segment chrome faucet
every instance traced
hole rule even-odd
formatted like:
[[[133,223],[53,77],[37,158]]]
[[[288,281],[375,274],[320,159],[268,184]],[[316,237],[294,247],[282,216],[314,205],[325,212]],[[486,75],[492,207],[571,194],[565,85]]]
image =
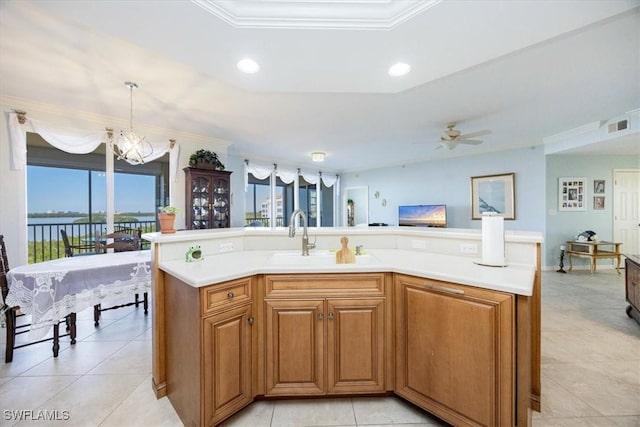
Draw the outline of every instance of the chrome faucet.
[[[291,238],[295,237],[295,220],[296,216],[300,216],[302,220],[303,231],[302,244],[302,256],[309,256],[309,249],[314,249],[316,245],[314,241],[314,243],[309,243],[308,234],[307,222],[307,218],[305,212],[300,209],[296,209],[292,214],[290,219],[289,226],[289,237]]]

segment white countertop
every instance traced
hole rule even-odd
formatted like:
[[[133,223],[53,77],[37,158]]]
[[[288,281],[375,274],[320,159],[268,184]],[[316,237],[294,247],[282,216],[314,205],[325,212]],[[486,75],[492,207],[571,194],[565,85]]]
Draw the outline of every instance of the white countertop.
[[[166,272],[194,287],[200,287],[257,274],[298,273],[346,273],[369,272],[393,272],[440,280],[527,296],[531,296],[535,277],[535,266],[515,264],[504,267],[492,267],[477,265],[474,258],[398,249],[367,249],[363,255],[356,258],[356,264],[335,264],[335,254],[325,250],[311,250],[310,257],[302,257],[299,251],[237,251],[207,256],[201,261],[187,263],[183,260],[173,260],[161,262],[159,267]]]
[[[481,240],[481,229],[437,228],[388,226],[389,227],[312,227],[308,229],[309,236],[319,236],[346,235],[350,236],[369,235],[384,235],[441,238],[449,239],[454,238],[461,238],[477,240]],[[196,230],[184,230],[173,234],[149,233],[142,234],[142,238],[154,242],[168,242],[195,241],[201,239],[239,237],[262,236],[270,237],[280,235],[285,237],[288,233],[288,227],[267,228],[257,227]],[[505,230],[505,242],[535,243],[542,242],[542,233],[534,231]],[[296,235],[302,234],[302,230],[298,228]]]

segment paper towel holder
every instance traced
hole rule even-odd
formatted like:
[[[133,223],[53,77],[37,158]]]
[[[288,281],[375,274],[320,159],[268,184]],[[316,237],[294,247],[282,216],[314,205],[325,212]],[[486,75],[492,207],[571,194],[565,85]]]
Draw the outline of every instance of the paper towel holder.
[[[482,259],[475,262],[479,265],[493,267],[507,267],[506,259],[504,235],[504,217],[494,212],[484,212],[482,219]]]

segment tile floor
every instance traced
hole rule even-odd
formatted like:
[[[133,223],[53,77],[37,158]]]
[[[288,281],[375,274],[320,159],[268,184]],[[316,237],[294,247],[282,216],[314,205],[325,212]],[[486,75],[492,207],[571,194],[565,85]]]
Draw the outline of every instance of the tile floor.
[[[181,426],[181,422],[167,399],[156,400],[151,389],[151,316],[143,316],[142,309],[128,308],[104,312],[100,327],[94,329],[91,310],[79,313],[77,345],[71,347],[65,337],[58,359],[51,358],[50,342],[16,350],[12,364],[0,363],[0,426],[54,425],[79,426]],[[617,275],[614,270],[602,270],[593,275],[585,271],[576,271],[566,274],[543,272],[542,337],[542,413],[533,413],[533,427],[577,426],[610,427],[618,426],[640,426],[640,326],[625,315],[623,275]],[[313,400],[257,401],[226,422],[225,426],[252,426],[442,426],[447,425],[396,397]],[[16,414],[38,416],[38,410],[58,411],[58,418],[69,418],[57,422],[37,420],[16,420]],[[4,350],[5,331],[1,330],[0,349]]]

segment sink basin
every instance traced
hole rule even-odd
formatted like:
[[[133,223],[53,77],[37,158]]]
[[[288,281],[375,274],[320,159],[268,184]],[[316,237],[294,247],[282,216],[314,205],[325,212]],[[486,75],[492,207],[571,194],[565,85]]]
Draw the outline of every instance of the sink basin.
[[[336,253],[334,252],[323,250],[310,250],[309,256],[302,256],[300,251],[287,251],[274,253],[270,258],[270,263],[274,265],[336,265]],[[365,265],[375,263],[377,260],[369,254],[355,256],[356,264]]]

